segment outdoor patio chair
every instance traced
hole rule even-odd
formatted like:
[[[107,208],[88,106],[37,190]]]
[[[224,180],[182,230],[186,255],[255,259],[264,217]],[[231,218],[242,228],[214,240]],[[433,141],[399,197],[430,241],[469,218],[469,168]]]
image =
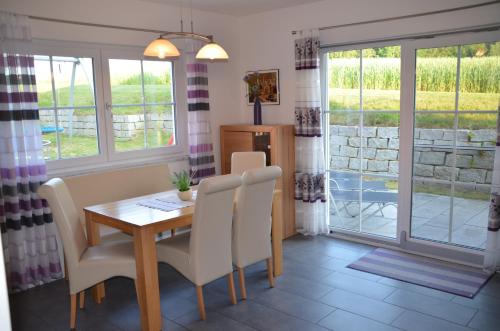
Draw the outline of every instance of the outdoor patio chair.
[[[375,204],[379,207],[370,216],[378,212],[384,217],[383,208],[389,205],[397,205],[397,192],[392,191],[387,188],[384,181],[380,180],[362,180],[360,174],[352,172],[345,172],[331,171],[329,182],[330,184],[329,197],[336,214],[340,216],[340,210],[344,209],[349,216],[354,217],[359,214],[353,213],[347,208],[353,203],[359,203],[360,200],[367,205],[360,210],[363,212]],[[338,209],[338,203],[342,203],[344,208]]]

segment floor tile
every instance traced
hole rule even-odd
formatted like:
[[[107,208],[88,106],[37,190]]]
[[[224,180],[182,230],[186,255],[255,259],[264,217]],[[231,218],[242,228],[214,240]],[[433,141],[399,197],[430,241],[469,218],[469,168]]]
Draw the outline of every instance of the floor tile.
[[[473,318],[469,324],[469,327],[483,331],[498,331],[500,327],[500,316],[498,315],[498,311],[495,313],[490,313],[479,311]]]
[[[227,317],[217,312],[207,312],[206,320],[204,321],[200,320],[199,317],[198,311],[194,311],[174,320],[175,322],[182,325],[190,330],[211,331],[229,330],[233,331],[245,331],[256,330],[249,326],[237,321]]]
[[[404,330],[413,331],[471,331],[472,329],[456,324],[434,317],[420,313],[412,311],[406,311],[391,324]]]
[[[357,331],[361,330],[380,331],[395,331],[399,329],[358,315],[345,311],[338,309],[329,315],[319,322],[319,324],[329,329],[337,331]]]
[[[321,282],[333,287],[344,290],[363,295],[364,296],[379,300],[382,300],[388,296],[396,290],[394,287],[363,279],[355,277],[339,272],[335,272],[321,280]]]
[[[465,325],[469,322],[476,312],[476,309],[472,309],[449,301],[442,300],[428,296],[412,292],[401,290],[397,290],[383,301],[408,309],[413,310],[450,321],[458,324]]]
[[[321,266],[313,265],[305,265],[301,263],[294,261],[287,261],[284,265],[283,273],[297,276],[315,281],[320,280],[332,273],[333,271],[327,268]]]
[[[333,287],[317,282],[312,282],[303,278],[283,274],[275,280],[275,284],[276,288],[282,289],[295,294],[300,295],[306,298],[316,300],[322,297],[333,289]]]
[[[241,301],[238,305],[223,308],[225,309],[218,310],[223,314],[231,318],[251,326],[256,329],[261,330],[284,330],[296,331],[309,330],[313,331],[320,330],[327,330],[319,325],[299,319],[253,301],[253,300]]]
[[[265,305],[290,315],[315,323],[322,319],[335,309],[325,304],[298,296],[279,289],[272,289],[267,291],[256,298],[255,301],[261,304]]]
[[[374,320],[384,323],[389,324],[395,320],[404,310],[399,307],[377,300],[342,290],[336,289],[320,299],[321,302]]]
[[[500,298],[490,296],[481,294],[477,294],[473,299],[457,296],[452,300],[453,302],[472,308],[478,309],[487,312],[498,313],[500,305]]]
[[[379,283],[399,288],[407,291],[414,292],[444,300],[451,300],[456,296],[449,293],[434,289],[402,281],[390,278],[383,277],[382,279],[378,281]]]

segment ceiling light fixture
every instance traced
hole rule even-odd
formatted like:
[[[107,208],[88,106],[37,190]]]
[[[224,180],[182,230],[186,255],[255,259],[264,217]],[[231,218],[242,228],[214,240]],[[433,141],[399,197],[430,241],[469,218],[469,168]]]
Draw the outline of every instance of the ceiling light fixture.
[[[223,47],[213,41],[213,37],[194,33],[192,15],[192,3],[190,3],[191,32],[183,32],[183,2],[181,0],[180,7],[180,18],[181,32],[170,32],[162,34],[148,45],[144,51],[144,56],[153,57],[164,59],[178,58],[181,54],[177,48],[170,40],[173,39],[186,38],[198,40],[207,43],[202,47],[201,47],[195,56],[197,60],[220,61],[225,61],[229,59],[228,53],[224,49]]]

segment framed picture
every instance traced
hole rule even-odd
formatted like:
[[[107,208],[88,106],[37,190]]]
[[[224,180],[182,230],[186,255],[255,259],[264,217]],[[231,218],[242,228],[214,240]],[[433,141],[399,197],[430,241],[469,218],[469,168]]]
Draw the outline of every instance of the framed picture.
[[[279,73],[279,69],[272,69],[268,70],[251,71],[247,72],[247,76],[252,75],[257,79],[251,79],[247,81],[247,105],[254,105],[255,94],[249,92],[254,91],[260,89],[260,93],[259,97],[262,105],[280,105]]]

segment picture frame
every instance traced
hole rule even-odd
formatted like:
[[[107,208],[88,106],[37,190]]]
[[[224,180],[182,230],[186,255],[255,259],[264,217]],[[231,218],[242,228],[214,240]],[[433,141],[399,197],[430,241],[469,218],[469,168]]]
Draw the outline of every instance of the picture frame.
[[[246,87],[247,95],[246,93],[247,105],[250,106],[254,104],[254,97],[251,92],[250,94],[251,84],[259,83],[261,86],[261,90],[260,99],[262,105],[280,105],[280,97],[279,74],[279,69],[268,69],[270,70],[265,70],[247,71],[246,74],[251,74],[258,73],[259,76],[258,81],[247,82]]]

